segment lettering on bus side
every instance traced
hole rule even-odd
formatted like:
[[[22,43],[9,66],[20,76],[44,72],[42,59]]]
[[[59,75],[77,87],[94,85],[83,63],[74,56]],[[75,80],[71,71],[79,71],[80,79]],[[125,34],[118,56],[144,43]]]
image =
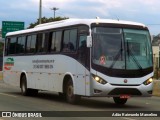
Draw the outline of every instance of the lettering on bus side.
[[[38,60],[32,60],[33,65],[33,69],[53,69],[53,62],[54,64],[55,60],[40,60],[36,59]]]

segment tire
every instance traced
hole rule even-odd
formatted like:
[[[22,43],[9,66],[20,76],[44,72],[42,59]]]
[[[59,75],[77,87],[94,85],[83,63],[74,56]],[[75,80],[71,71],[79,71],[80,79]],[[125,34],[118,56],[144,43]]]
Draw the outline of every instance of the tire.
[[[122,99],[119,97],[113,97],[115,103],[120,105],[124,105],[127,101],[128,99],[127,98],[123,99]]]
[[[29,90],[27,88],[26,76],[24,75],[23,74],[21,81],[21,91],[22,95],[26,96],[29,95]]]
[[[28,89],[27,86],[26,76],[25,75],[21,77],[23,78],[20,80],[22,80],[21,83],[21,91],[22,95],[27,96],[31,95],[32,96],[36,96],[38,94],[38,90],[34,89]]]
[[[29,91],[29,95],[32,96],[37,96],[38,94],[38,90],[36,89],[28,89]]]
[[[61,98],[65,98],[65,94],[64,93],[60,93],[59,91],[59,97]]]
[[[74,88],[72,80],[71,79],[67,82],[65,92],[66,90],[66,99],[68,103],[72,104],[76,104],[80,101],[81,97],[82,96],[76,95],[74,93]]]

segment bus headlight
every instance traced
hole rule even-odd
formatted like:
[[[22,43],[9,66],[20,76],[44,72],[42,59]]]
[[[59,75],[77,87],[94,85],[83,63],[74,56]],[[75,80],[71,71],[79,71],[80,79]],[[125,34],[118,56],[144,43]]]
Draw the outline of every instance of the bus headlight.
[[[144,85],[148,85],[154,81],[152,80],[154,79],[150,78],[148,79],[144,82],[143,83]]]
[[[105,84],[108,82],[106,81],[100,77],[92,74],[93,79],[97,82],[104,85]]]

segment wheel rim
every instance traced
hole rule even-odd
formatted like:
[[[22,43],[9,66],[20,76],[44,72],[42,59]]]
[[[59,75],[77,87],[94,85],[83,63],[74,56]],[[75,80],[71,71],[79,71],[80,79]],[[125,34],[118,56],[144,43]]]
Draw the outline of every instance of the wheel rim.
[[[73,97],[73,87],[70,85],[69,84],[67,91],[67,96],[70,101]]]

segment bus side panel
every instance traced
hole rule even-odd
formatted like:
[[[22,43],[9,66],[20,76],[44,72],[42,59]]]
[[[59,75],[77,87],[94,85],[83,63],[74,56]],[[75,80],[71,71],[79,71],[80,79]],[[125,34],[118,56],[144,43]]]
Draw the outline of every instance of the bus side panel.
[[[17,78],[17,76],[18,76],[16,72],[9,71],[7,70],[8,71],[4,70],[3,73],[3,81],[8,84],[19,87],[19,82]]]
[[[86,95],[86,93],[88,94],[89,82],[86,82],[86,75],[88,76],[89,75],[89,71],[81,64],[76,60],[75,59],[65,55],[36,55],[32,56],[23,56],[17,57],[19,56],[10,57],[6,57],[3,61],[7,61],[8,58],[12,61],[10,65],[11,69],[9,70],[5,70],[4,73],[4,79],[6,82],[16,86],[20,86],[20,76],[22,72],[22,71],[26,71],[27,85],[28,89],[29,88],[44,90],[48,90],[58,92],[63,92],[63,80],[65,76],[66,73],[70,73],[73,79],[75,94],[82,95]],[[87,81],[89,81],[88,77]],[[86,84],[87,86],[88,88],[86,88]]]
[[[85,73],[85,68],[76,60],[72,58],[65,55],[55,55],[54,58],[55,61],[54,66],[55,73],[57,73],[57,76],[54,82],[55,82],[54,84],[56,85],[55,88],[56,91],[61,92],[62,92],[63,80],[65,76],[65,75],[69,75],[73,78],[72,79],[74,86],[74,93],[80,95],[85,95],[85,77],[84,79]]]

